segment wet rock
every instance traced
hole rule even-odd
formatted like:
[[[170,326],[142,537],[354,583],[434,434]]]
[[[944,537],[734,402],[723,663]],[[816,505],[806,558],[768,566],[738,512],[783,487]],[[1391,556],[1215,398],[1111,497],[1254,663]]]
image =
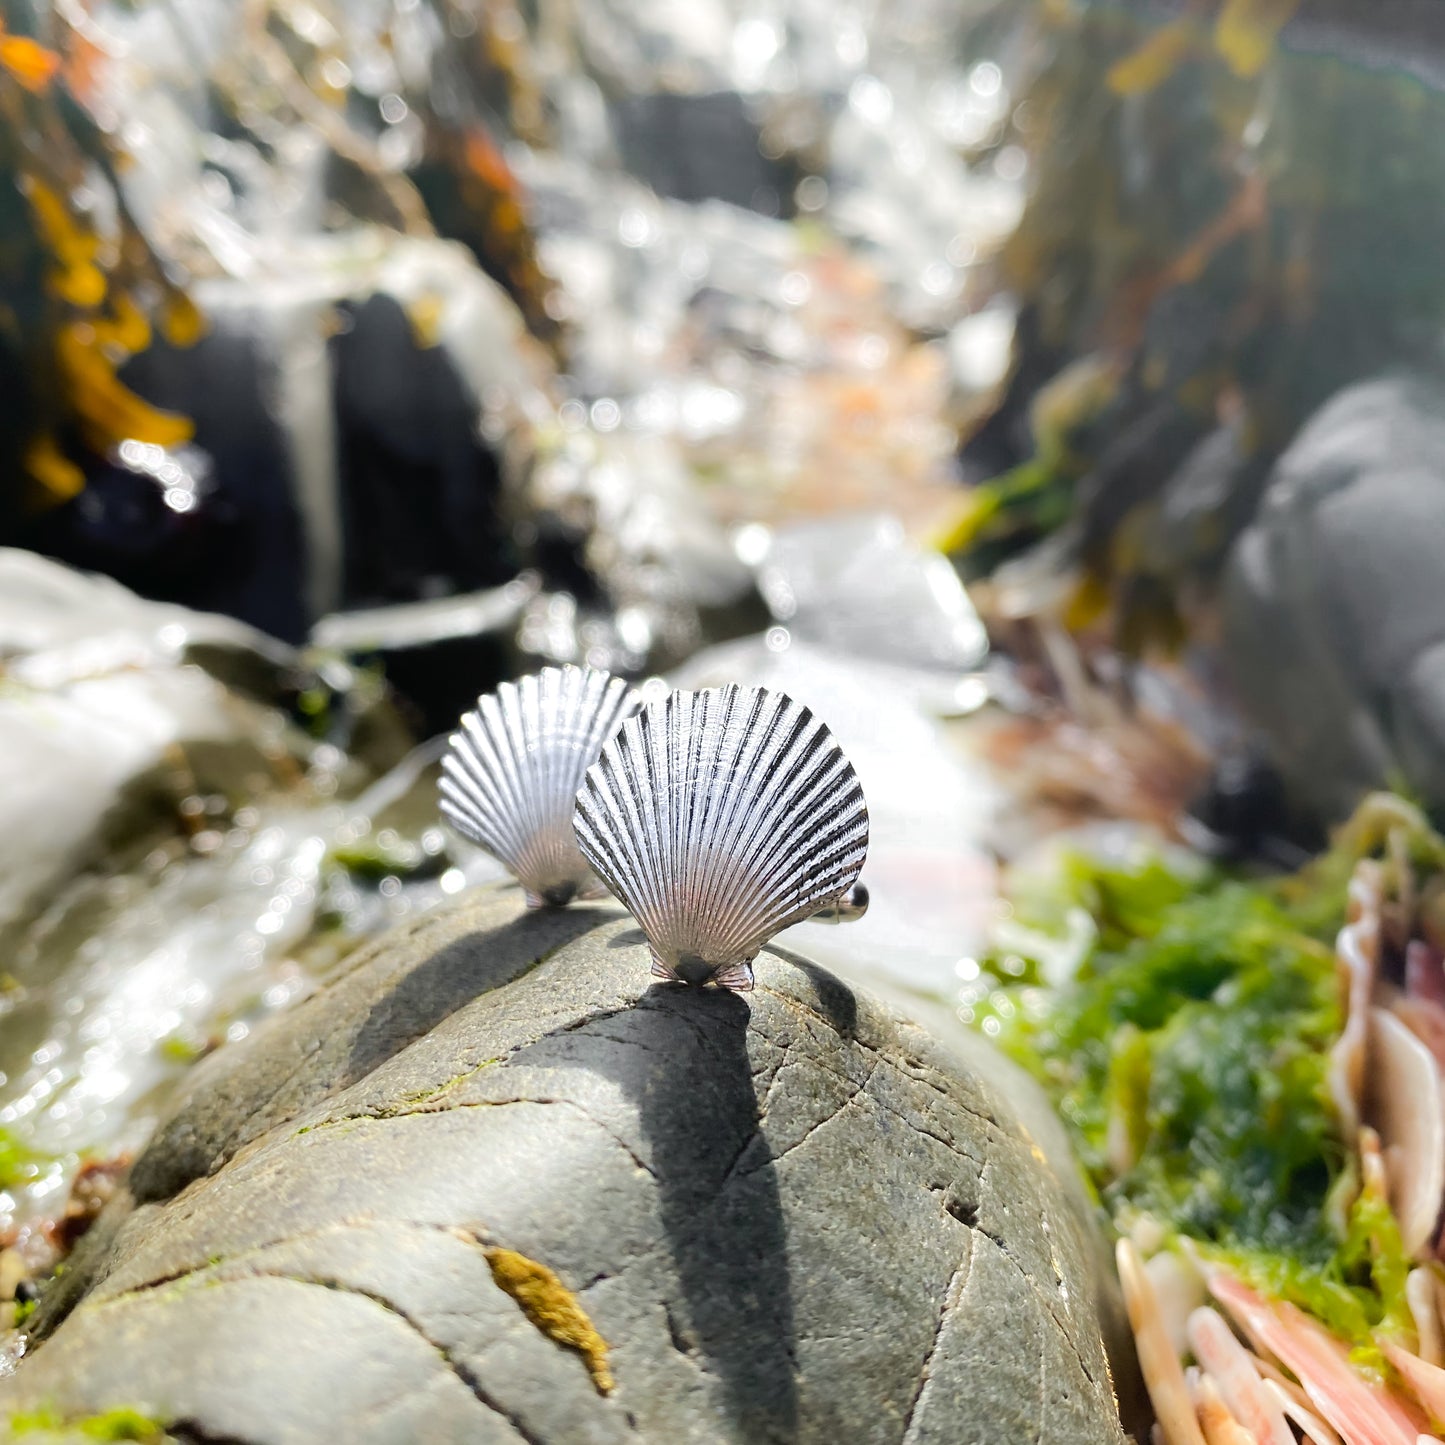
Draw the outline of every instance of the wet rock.
[[[1445,802],[1445,602],[1439,586],[1440,557],[1445,549],[1445,431],[1438,379],[1397,374],[1344,389],[1307,423],[1269,477],[1261,513],[1235,546],[1225,577],[1223,599],[1226,649],[1244,706],[1263,730],[1273,760],[1299,797],[1326,819],[1344,817],[1361,794],[1376,786],[1403,783],[1430,804]]]
[[[272,638],[232,618],[146,600],[108,578],[81,572],[20,549],[0,548],[0,657],[12,668],[20,656],[43,655],[51,659],[46,671],[55,671],[69,658],[71,671],[99,670],[108,665],[133,665],[159,657],[198,663],[245,690],[268,696],[278,674],[295,665],[295,651]]]
[[[402,759],[412,741],[379,683],[362,683],[343,666],[326,664],[324,677],[291,648],[235,619],[142,599],[108,578],[78,572],[25,551],[0,548],[0,663],[7,685],[0,693],[0,754],[6,762],[6,787],[0,791],[0,938],[57,902],[57,890],[87,869],[134,865],[156,843],[198,833],[242,806],[294,788],[313,760],[318,740],[296,725],[309,707],[318,710],[308,720],[326,735],[337,783],[352,790]],[[205,800],[208,812],[185,811]]]
[[[775,618],[795,636],[841,654],[851,654],[905,669],[943,674],[951,685],[983,662],[989,649],[985,629],[953,568],[941,554],[925,550],[908,539],[900,521],[893,516],[860,514],[795,523],[776,532],[760,567],[760,588]]]
[[[0,1152],[7,1162],[0,1200],[0,1238],[55,1220],[54,1246],[79,1233],[97,1200],[93,1189],[74,1214],[66,1209],[64,1186],[80,1159],[109,1159],[144,1142],[168,1085],[214,1031],[246,1026],[246,1015],[300,985],[294,954],[313,931],[322,893],[336,902],[327,941],[344,937],[354,916],[362,930],[376,929],[338,894],[346,876],[324,862],[328,842],[358,844],[385,803],[378,785],[345,802],[410,745],[380,686],[338,680],[345,670],[328,662],[329,685],[290,649],[230,618],[145,601],[109,579],[81,574],[26,552],[0,550],[0,952],[4,958],[0,990]]]
[[[162,1130],[39,1308],[32,1352],[0,1390],[0,1413],[45,1403],[66,1420],[125,1404],[197,1438],[239,1441],[835,1441],[1122,1442],[1099,1322],[1107,1307],[1086,1205],[1052,1120],[1025,1122],[1013,1102],[1030,1092],[982,1043],[962,1035],[945,1047],[883,1005],[785,950],[765,950],[752,997],[648,986],[645,944],[613,905],[526,914],[512,890],[485,890],[364,950],[344,975],[256,1037],[199,1065],[190,1099]]]
[[[0,702],[0,756],[5,757],[7,784],[0,792],[0,932],[14,926],[50,901],[58,885],[120,847],[134,854],[152,845],[158,829],[173,836],[184,825],[178,807],[189,796],[216,793],[231,797],[262,792],[299,773],[307,743],[273,709],[229,686],[225,678],[273,684],[295,655],[237,622],[142,600],[107,579],[86,576],[27,553],[0,549],[0,652],[7,684]],[[219,675],[193,664],[215,663]]]
[[[536,420],[549,413],[550,362],[525,331],[515,306],[458,245],[427,238],[386,237],[356,229],[297,247],[284,270],[240,283],[212,277],[195,288],[213,329],[198,346],[184,350],[157,344],[130,362],[126,379],[146,398],[194,418],[197,442],[213,459],[215,491],[235,520],[229,558],[180,600],[240,616],[295,642],[319,616],[338,608],[421,600],[503,583],[518,570],[502,501],[505,487],[518,485]]]
[[[479,694],[526,669],[515,647],[515,634],[527,603],[540,586],[535,575],[527,572],[502,587],[431,600],[372,608],[359,608],[324,616],[313,630],[311,640],[316,647],[362,663],[379,665],[393,688],[405,698],[420,735],[429,736],[450,731],[460,714],[470,708]]]
[[[526,537],[544,585],[527,607],[518,639],[524,653],[554,663],[581,662],[634,674],[666,670],[693,653],[702,642],[749,631],[767,616],[749,573],[705,505],[680,453],[662,437],[620,432],[604,435],[573,433],[534,467],[525,492],[528,515],[517,531]]]
[[[622,159],[628,170],[645,181],[660,195],[690,202],[717,199],[769,215],[792,217],[793,195],[800,173],[797,166],[781,159],[769,160],[760,148],[761,128],[741,95],[729,92],[684,95],[664,93],[619,96],[611,106]]]

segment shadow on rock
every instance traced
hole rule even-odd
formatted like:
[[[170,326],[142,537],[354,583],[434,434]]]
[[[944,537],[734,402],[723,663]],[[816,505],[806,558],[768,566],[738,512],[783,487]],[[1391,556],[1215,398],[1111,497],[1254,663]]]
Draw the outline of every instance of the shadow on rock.
[[[826,969],[791,950],[770,943],[767,951],[804,974],[813,986],[816,1007],[843,1040],[853,1040],[856,1036],[858,1008],[856,995],[843,981]]]
[[[131,1172],[130,1189],[140,1203],[169,1198],[231,1157],[239,1147],[336,1092],[367,1076],[481,994],[519,978],[556,951],[598,925],[596,909],[549,909],[512,918],[498,927],[467,933],[433,950],[425,922],[413,930],[411,948],[399,934],[388,952],[374,954],[274,1023],[246,1050],[222,1051],[198,1069],[185,1107],[162,1126]]]
[[[736,994],[663,985],[651,988],[635,1006],[549,1036],[511,1059],[512,1065],[584,1069],[618,1086],[639,1117],[643,1160],[655,1179],[660,1221],[677,1282],[676,1297],[663,1299],[677,1350],[697,1357],[705,1372],[718,1378],[733,1428],[728,1437],[770,1443],[794,1441],[798,1430],[793,1311],[783,1210],[772,1162],[745,1170],[738,1167],[759,1132],[760,1108],[747,1047],[750,1006]]]
[[[556,950],[596,927],[600,918],[596,909],[553,908],[528,911],[498,928],[461,937],[427,957],[378,995],[354,1036],[343,1085],[366,1076],[477,997],[520,978]]]
[[[607,947],[611,949],[630,949],[646,945],[647,941],[646,935],[641,928],[630,928],[613,935],[607,942]]]

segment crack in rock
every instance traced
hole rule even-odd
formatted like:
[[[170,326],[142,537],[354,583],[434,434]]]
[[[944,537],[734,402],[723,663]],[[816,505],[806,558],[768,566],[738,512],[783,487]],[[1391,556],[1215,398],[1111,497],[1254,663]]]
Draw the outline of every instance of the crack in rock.
[[[309,1277],[283,1271],[255,1270],[248,1277],[268,1277],[286,1280],[300,1285],[334,1290],[368,1300],[401,1321],[432,1349],[451,1372],[484,1407],[507,1422],[519,1438],[529,1445],[548,1445],[547,1441],[530,1430],[514,1413],[509,1411],[493,1397],[473,1371],[430,1335],[416,1319],[385,1296],[332,1277]]]
[[[966,1289],[973,1261],[973,1248],[971,1243],[969,1250],[961,1264],[955,1270],[946,1289],[935,1328],[919,1372],[918,1384],[903,1423],[900,1445],[907,1445],[930,1382],[932,1363],[948,1319],[961,1300]]]

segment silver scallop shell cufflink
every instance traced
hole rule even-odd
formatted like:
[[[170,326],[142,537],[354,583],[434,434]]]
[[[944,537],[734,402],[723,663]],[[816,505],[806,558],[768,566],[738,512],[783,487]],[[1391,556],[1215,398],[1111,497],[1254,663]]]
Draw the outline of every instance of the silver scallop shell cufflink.
[[[841,923],[858,921],[866,914],[871,897],[866,886],[860,882],[848,889],[834,902],[823,907],[809,917],[807,921],[814,923]]]
[[[731,686],[694,692],[680,691],[645,707],[623,724],[588,770],[576,800],[575,837],[582,857],[636,917],[652,949],[652,972],[660,978],[746,991],[753,985],[752,961],[768,939],[793,924],[814,916],[858,917],[868,897],[857,881],[867,851],[868,816],[858,776],[830,732],[808,709],[780,692]]]
[[[550,666],[479,698],[475,710],[464,714],[442,760],[439,803],[444,816],[457,831],[502,862],[524,887],[528,907],[562,906],[577,898],[605,896],[605,892],[579,852],[573,828],[574,801],[586,771],[621,724],[640,704],[637,696],[624,681],[598,669]]]

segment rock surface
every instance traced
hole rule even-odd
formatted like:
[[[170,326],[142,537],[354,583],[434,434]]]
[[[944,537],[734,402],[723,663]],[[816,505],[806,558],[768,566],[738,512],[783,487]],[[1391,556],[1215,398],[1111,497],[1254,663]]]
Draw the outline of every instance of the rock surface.
[[[65,1200],[65,1182],[81,1162],[129,1154],[145,1141],[197,1054],[276,1011],[352,946],[463,886],[461,873],[439,882],[452,862],[476,882],[480,855],[448,854],[435,814],[435,785],[380,681],[323,658],[319,664],[235,620],[143,599],[107,578],[77,572],[29,552],[0,548],[0,1144],[0,1240],[36,1232]],[[0,1279],[0,1319],[10,1284]]]
[[[316,742],[291,721],[297,694],[322,682],[299,652],[232,618],[145,599],[103,576],[78,571],[21,549],[0,548],[0,858],[0,946],[8,946],[38,911],[53,908],[61,889],[83,871],[138,857],[182,828],[176,807],[190,794],[221,794],[235,807],[296,786],[312,759]],[[348,748],[356,766],[340,763],[353,790],[403,758],[411,739],[376,686],[355,687],[352,673],[334,667],[328,741]]]
[[[259,792],[300,771],[302,739],[287,734],[280,717],[256,696],[296,662],[295,653],[236,621],[144,600],[105,578],[83,574],[24,551],[0,548],[0,664],[6,680],[0,702],[0,939],[52,900],[60,885],[119,846],[144,851],[157,831],[175,831],[174,807],[189,791]]]
[[[751,997],[650,986],[642,937],[614,905],[523,915],[515,889],[483,890],[360,951],[343,975],[255,1038],[200,1065],[188,1100],[136,1164],[131,1179],[42,1302],[29,1355],[0,1390],[0,1414],[41,1406],[70,1421],[125,1405],[165,1422],[175,1438],[237,1442],[792,1441],[1090,1445],[1123,1441],[1099,1321],[1116,1317],[1083,1199],[1051,1118],[1023,1126],[1016,1075],[975,1039],[949,1050],[888,1008],[785,950],[765,950]]]

